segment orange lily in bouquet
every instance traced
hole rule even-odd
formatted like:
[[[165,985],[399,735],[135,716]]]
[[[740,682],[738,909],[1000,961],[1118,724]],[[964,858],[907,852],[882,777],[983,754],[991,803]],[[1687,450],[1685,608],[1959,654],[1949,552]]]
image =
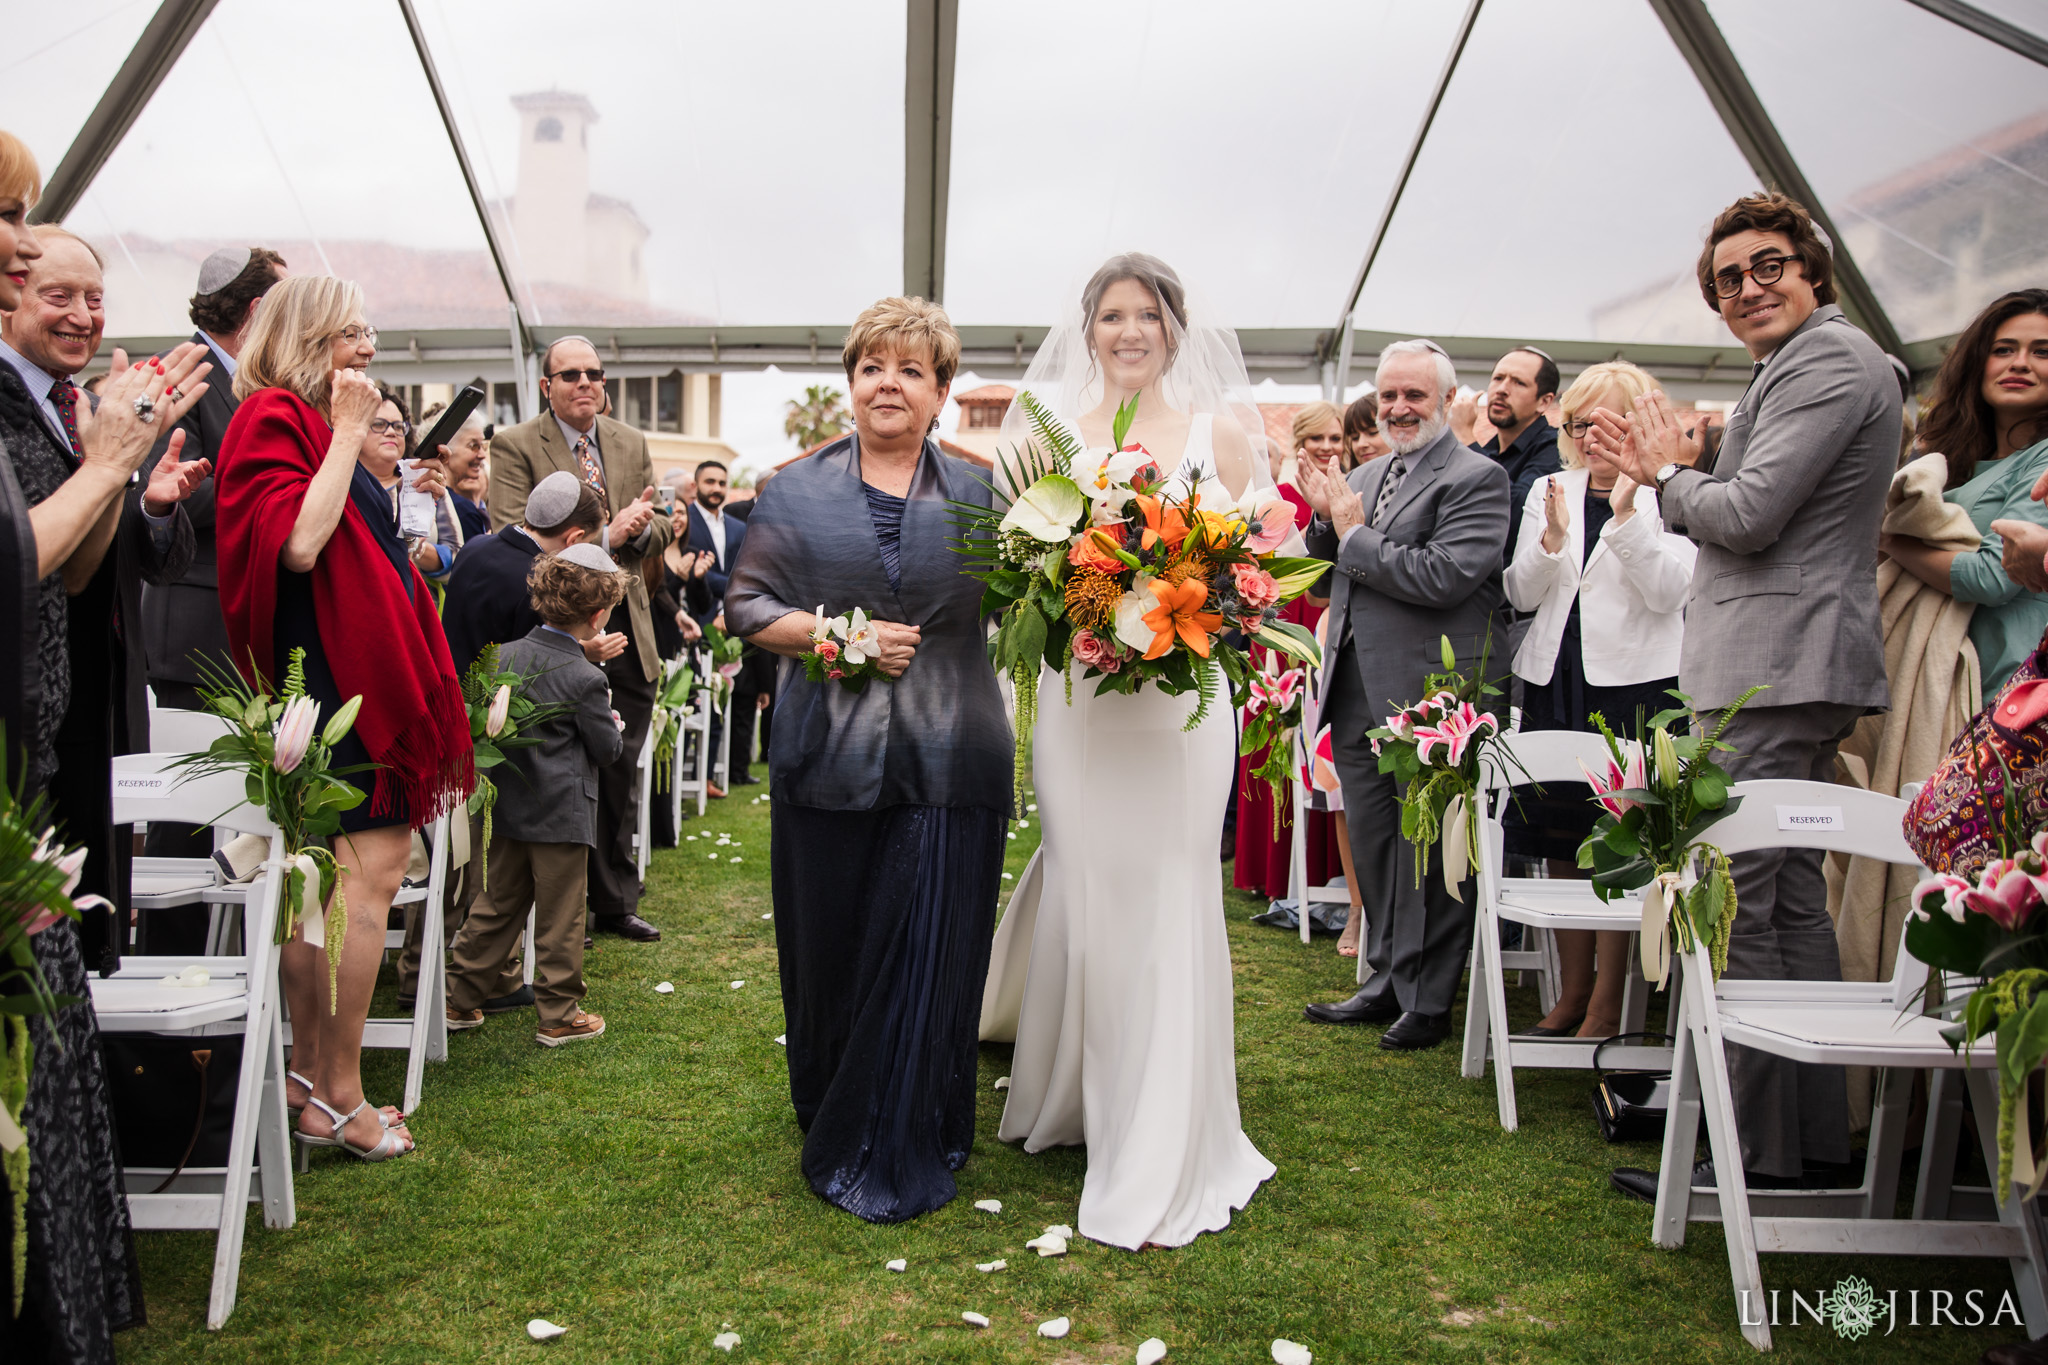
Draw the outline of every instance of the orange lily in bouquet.
[[[1321,654],[1310,631],[1279,619],[1281,607],[1308,590],[1329,567],[1322,560],[1278,554],[1294,530],[1292,507],[1268,487],[1235,498],[1219,480],[1169,477],[1143,445],[1125,442],[1139,404],[1135,394],[1114,415],[1111,449],[1088,450],[1079,434],[1026,390],[1016,397],[1031,430],[1030,444],[1003,459],[997,508],[954,504],[970,569],[986,585],[982,611],[1000,622],[992,644],[995,663],[1014,680],[1017,703],[1016,781],[1021,795],[1041,669],[1048,664],[1063,673],[1070,703],[1076,666],[1104,692],[1134,693],[1147,682],[1170,694],[1197,693],[1188,730],[1204,720],[1226,680],[1237,705],[1245,705],[1256,670],[1242,649],[1225,642],[1232,629],[1299,663],[1318,664]]]

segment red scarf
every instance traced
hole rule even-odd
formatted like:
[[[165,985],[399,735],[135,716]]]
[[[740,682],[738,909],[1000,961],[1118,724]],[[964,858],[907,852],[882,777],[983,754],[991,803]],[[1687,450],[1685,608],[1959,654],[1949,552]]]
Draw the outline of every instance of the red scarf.
[[[354,727],[379,769],[368,806],[372,815],[406,812],[417,829],[429,823],[474,789],[475,775],[467,709],[431,593],[414,565],[404,566],[413,581],[410,597],[356,506],[347,502],[334,533],[312,567],[311,584],[321,644],[342,698],[360,694],[364,701]],[[286,389],[261,389],[239,404],[223,441],[214,477],[220,594],[232,655],[251,684],[275,688],[273,628],[282,555],[312,481],[325,459],[334,432],[317,411]]]

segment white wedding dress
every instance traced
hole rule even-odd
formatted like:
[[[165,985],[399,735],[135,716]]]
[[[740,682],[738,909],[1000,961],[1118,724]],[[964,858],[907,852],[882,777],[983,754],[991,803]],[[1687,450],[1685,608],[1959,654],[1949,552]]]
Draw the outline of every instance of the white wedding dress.
[[[1043,843],[1019,882],[996,936],[982,1013],[982,1039],[1015,1042],[1011,1085],[999,1135],[1032,1151],[1085,1143],[1089,1160],[1076,1224],[1081,1235],[1125,1248],[1184,1245],[1203,1232],[1220,1230],[1276,1170],[1242,1133],[1236,1085],[1232,979],[1217,853],[1238,747],[1227,687],[1194,732],[1182,730],[1198,699],[1145,687],[1134,695],[1096,694],[1077,668],[1071,707],[1057,671],[1042,674],[1032,760]],[[1212,467],[1210,416],[1197,415],[1183,461]]]

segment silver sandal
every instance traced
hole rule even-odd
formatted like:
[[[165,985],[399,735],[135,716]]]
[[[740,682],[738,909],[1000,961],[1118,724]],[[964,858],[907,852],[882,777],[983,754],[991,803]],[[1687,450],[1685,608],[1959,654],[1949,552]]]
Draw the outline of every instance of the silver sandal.
[[[383,1126],[388,1129],[404,1126],[408,1116],[394,1107],[386,1106],[379,1109],[378,1114]],[[310,1079],[288,1068],[287,1075],[289,1080],[296,1081],[307,1089],[309,1098],[314,1087]],[[305,1105],[292,1106],[287,1102],[288,1111],[295,1115],[302,1113]],[[309,1139],[312,1145],[322,1145],[323,1140]]]
[[[366,1098],[345,1116],[315,1096],[309,1098],[309,1104],[327,1115],[334,1124],[331,1136],[320,1137],[296,1131],[294,1137],[304,1150],[316,1147],[338,1148],[361,1160],[372,1162],[382,1162],[410,1152],[417,1146],[407,1134],[402,1134],[387,1125],[374,1147],[360,1148],[349,1142],[345,1135],[346,1126],[370,1104]]]

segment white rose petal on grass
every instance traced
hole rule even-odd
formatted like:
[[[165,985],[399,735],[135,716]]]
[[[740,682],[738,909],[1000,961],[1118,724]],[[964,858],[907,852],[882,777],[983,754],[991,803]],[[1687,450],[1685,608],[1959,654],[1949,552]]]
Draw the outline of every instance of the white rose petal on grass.
[[[1273,1340],[1270,1350],[1271,1357],[1276,1365],[1312,1365],[1313,1355],[1307,1347],[1284,1338]]]
[[[892,1272],[901,1273],[907,1271],[907,1259],[898,1258],[885,1262],[885,1269]]]
[[[1001,1201],[994,1199],[983,1199],[975,1202],[973,1207],[979,1210],[993,1214],[999,1214],[1003,1207]]]
[[[687,841],[696,841],[699,836],[693,833],[685,836]]]
[[[1049,1233],[1038,1238],[1032,1239],[1026,1242],[1026,1248],[1037,1251],[1040,1257],[1062,1256],[1068,1252],[1068,1242],[1066,1237]]]
[[[1003,880],[1014,880],[1013,874],[1006,872],[1001,875]]]
[[[773,919],[772,912],[764,913],[759,917],[764,921],[769,921]]]
[[[1072,1239],[1075,1233],[1069,1225],[1049,1225],[1043,1230],[1044,1236],[1066,1239]]]
[[[736,990],[743,988],[746,983],[744,980],[734,980],[729,983],[731,989]]]
[[[729,859],[730,863],[736,864],[742,862],[742,857],[738,856],[734,856]]]
[[[975,1269],[982,1273],[991,1273],[1001,1271],[1007,1268],[1007,1262],[1001,1259],[983,1263],[976,1263]]]
[[[1039,1324],[1036,1330],[1039,1336],[1052,1339],[1065,1338],[1071,1329],[1071,1323],[1069,1318],[1062,1316]]]
[[[1161,1338],[1153,1337],[1142,1342],[1136,1350],[1135,1365],[1155,1365],[1167,1355],[1167,1347]]]
[[[530,1337],[537,1341],[549,1340],[563,1335],[567,1329],[544,1319],[535,1318],[527,1323],[526,1330]]]
[[[1027,806],[1027,811],[1035,813],[1038,809],[1038,805],[1036,803],[1032,803]]]
[[[779,1045],[787,1047],[786,1034],[784,1035],[779,1035],[773,1040]]]
[[[989,1317],[976,1312],[968,1311],[961,1314],[962,1320],[975,1328],[987,1328],[990,1324]]]
[[[717,861],[719,856],[716,852],[707,854],[707,858],[712,861]]]
[[[993,1089],[998,1090],[1005,1090],[1010,1088],[1011,1082],[1011,1077],[1006,1076],[998,1078],[994,1083]]]
[[[1015,840],[1016,836],[1015,832],[1006,832],[1006,840],[1013,841]]]
[[[671,982],[667,981],[662,981],[654,986],[654,992],[665,995],[673,993],[675,988]]]
[[[713,1338],[712,1344],[715,1349],[729,1353],[743,1340],[736,1332],[726,1331],[718,1334]]]

